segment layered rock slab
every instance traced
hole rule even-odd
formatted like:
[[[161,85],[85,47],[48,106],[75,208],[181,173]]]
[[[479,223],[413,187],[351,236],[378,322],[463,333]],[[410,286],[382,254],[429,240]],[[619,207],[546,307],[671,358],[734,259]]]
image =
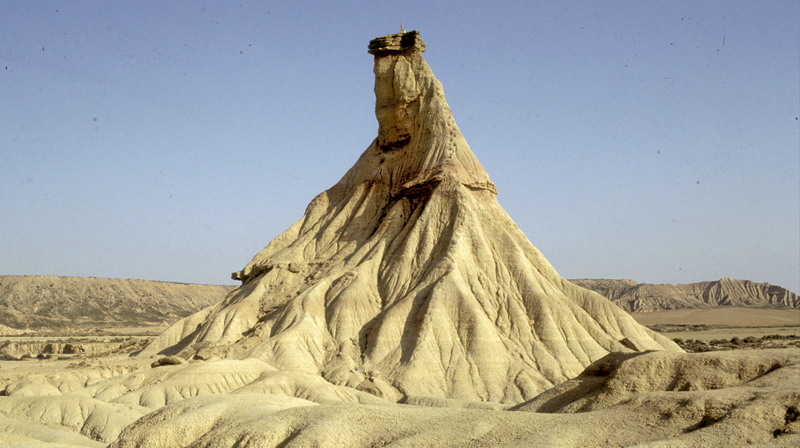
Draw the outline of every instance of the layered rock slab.
[[[462,137],[446,102],[442,87],[421,54],[425,47],[416,31],[378,38],[370,44],[374,65],[378,136],[338,183],[313,199],[303,217],[253,258],[244,269],[232,275],[243,283],[220,303],[176,323],[141,354],[176,354],[185,358],[256,358],[280,369],[320,374],[329,382],[368,391],[394,401],[420,396],[517,404],[579,374],[586,366],[613,351],[680,350],[673,342],[642,327],[605,297],[563,280],[496,201],[497,189]]]

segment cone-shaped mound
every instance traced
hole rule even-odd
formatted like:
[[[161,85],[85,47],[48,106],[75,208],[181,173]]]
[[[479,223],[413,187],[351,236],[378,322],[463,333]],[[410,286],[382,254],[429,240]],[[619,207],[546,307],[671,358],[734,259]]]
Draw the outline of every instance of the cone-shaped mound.
[[[563,280],[497,203],[494,184],[467,145],[450,112],[441,86],[422,57],[424,46],[416,31],[375,38],[368,51],[374,55],[376,110],[379,135],[337,184],[314,198],[303,217],[256,255],[244,269],[232,275],[244,283],[218,304],[178,322],[143,351],[142,355],[175,354],[184,357],[258,358],[282,370],[297,370],[320,374],[332,384],[352,387],[394,400],[420,396],[518,403],[579,374],[586,366],[613,351],[680,350],[673,342],[639,325],[621,309],[602,296]]]

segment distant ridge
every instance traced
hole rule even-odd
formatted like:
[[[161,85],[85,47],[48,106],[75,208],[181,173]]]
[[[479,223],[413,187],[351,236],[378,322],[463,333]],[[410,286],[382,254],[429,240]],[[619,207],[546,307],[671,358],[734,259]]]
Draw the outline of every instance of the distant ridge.
[[[76,332],[125,326],[140,327],[167,325],[220,301],[232,290],[234,286],[193,284],[141,280],[86,277],[38,276],[0,276],[0,335],[19,334],[26,330],[33,332]],[[635,313],[680,309],[730,307],[800,309],[800,296],[778,285],[726,278],[719,280],[677,285],[638,283],[629,279],[571,279],[572,283],[601,294],[628,312]]]
[[[205,285],[139,280],[84,277],[38,276],[0,276],[0,325],[19,330],[27,330],[35,332],[60,331],[68,332],[112,328],[122,326],[164,326],[222,300],[233,286]]]
[[[767,307],[800,309],[800,299],[798,295],[782,287],[765,283],[757,283],[747,280],[738,280],[726,277],[719,280],[677,285],[640,283],[627,279],[618,280],[598,279],[574,279],[570,281],[580,286],[602,294],[627,311],[636,313],[691,308],[710,308],[726,306],[735,307]]]

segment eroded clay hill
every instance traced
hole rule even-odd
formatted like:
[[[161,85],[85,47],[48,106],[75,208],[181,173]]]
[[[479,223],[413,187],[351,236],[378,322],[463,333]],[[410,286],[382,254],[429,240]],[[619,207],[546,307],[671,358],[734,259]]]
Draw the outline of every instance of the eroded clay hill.
[[[578,375],[588,365],[610,353],[655,350],[681,351],[675,344],[641,326],[605,297],[563,279],[524,235],[496,201],[496,187],[469,148],[453,118],[440,85],[422,55],[425,47],[416,31],[383,36],[370,42],[369,51],[373,55],[378,136],[339,182],[310,202],[304,216],[253,258],[234,278],[243,282],[220,303],[178,322],[153,342],[141,355],[175,354],[183,358],[257,359],[283,371],[299,371],[321,376],[333,385],[350,387],[394,400],[427,397],[517,403]]]
[[[724,278],[720,280],[678,285],[637,283],[628,279],[618,280],[587,279],[570,280],[576,284],[602,294],[624,309],[631,312],[646,312],[690,308],[709,308],[721,306],[738,307],[753,307],[800,308],[800,299],[798,295],[780,286],[730,278]]]

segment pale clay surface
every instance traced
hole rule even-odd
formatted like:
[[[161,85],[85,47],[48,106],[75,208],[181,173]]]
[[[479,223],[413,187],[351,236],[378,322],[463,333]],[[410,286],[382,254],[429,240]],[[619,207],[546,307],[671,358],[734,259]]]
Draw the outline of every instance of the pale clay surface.
[[[80,363],[50,360],[0,364],[5,396],[0,397],[0,442],[13,446],[213,447],[338,446],[735,446],[761,442],[771,446],[794,446],[798,443],[799,371],[800,353],[795,350],[685,354],[669,340],[643,327],[604,297],[562,279],[495,201],[496,189],[463,139],[444,100],[443,90],[418,51],[375,51],[378,136],[340,182],[311,201],[303,218],[269,244],[237,276],[244,283],[221,302],[177,322],[134,358],[118,356]]]

